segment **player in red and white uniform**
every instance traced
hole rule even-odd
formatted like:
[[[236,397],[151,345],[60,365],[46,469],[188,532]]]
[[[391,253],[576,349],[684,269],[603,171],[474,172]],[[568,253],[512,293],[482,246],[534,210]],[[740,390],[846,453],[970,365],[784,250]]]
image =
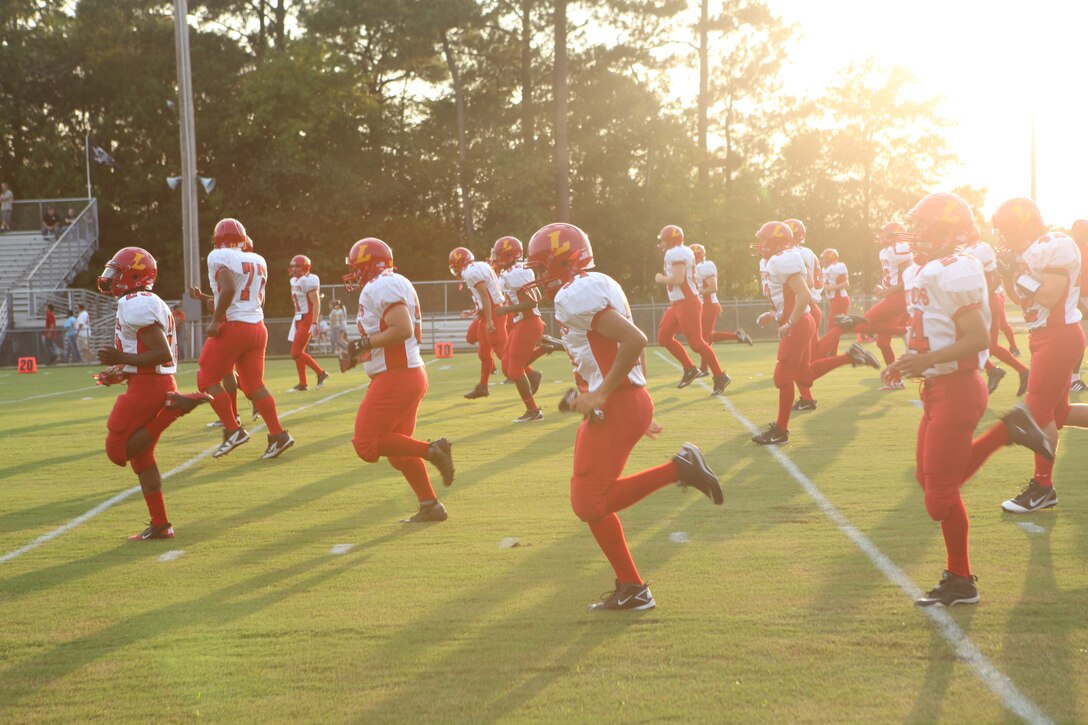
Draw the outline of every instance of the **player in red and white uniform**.
[[[866,365],[879,369],[879,365],[872,355],[856,344],[852,344],[847,354],[812,361],[812,339],[816,334],[815,323],[809,311],[811,296],[807,283],[808,271],[803,258],[794,245],[790,228],[782,222],[773,221],[763,225],[757,233],[757,241],[750,245],[750,250],[761,257],[762,288],[772,307],[757,320],[762,327],[775,322],[778,328],[779,344],[773,382],[779,391],[779,408],[777,420],[768,426],[768,430],[752,436],[753,441],[762,445],[786,444],[790,438],[788,426],[793,403],[794,385],[799,384],[810,390],[814,381],[832,370],[845,364]],[[806,409],[815,409],[816,401],[811,399]]]
[[[653,403],[646,388],[644,361],[645,335],[634,325],[626,296],[617,282],[606,275],[589,271],[593,266],[592,248],[584,231],[568,224],[549,224],[535,233],[528,244],[528,264],[537,276],[536,289],[554,301],[556,317],[563,330],[563,340],[574,362],[576,378],[585,383],[585,390],[568,401],[572,410],[585,416],[575,438],[571,499],[573,511],[586,523],[615,572],[615,589],[590,610],[649,609],[656,605],[652,595],[636,569],[617,514],[657,490],[674,483],[699,489],[717,505],[724,501],[720,483],[695,446],[686,442],[670,462],[626,477],[620,477],[631,452],[643,435],[655,435],[661,430],[653,421]]]
[[[815,333],[811,339],[812,352],[810,360],[817,359],[817,348],[820,337],[820,330],[823,318],[822,310],[819,305],[824,284],[822,267],[814,252],[803,244],[807,231],[803,223],[797,219],[788,219],[783,222],[789,227],[793,235],[794,247],[803,259],[807,273],[806,282],[809,288],[811,299],[809,306],[809,314],[813,317]],[[816,402],[812,395],[810,386],[798,381],[799,398],[793,405],[793,410],[815,410]]]
[[[475,317],[468,336],[478,342],[477,352],[481,363],[481,373],[478,385],[463,397],[470,400],[489,396],[488,382],[494,367],[492,353],[503,359],[507,342],[506,316],[496,314],[496,310],[503,305],[504,299],[500,283],[494,269],[486,261],[476,261],[470,251],[462,246],[451,251],[449,258],[449,268],[454,277],[461,279],[470,291],[475,305]]]
[[[702,311],[701,316],[701,328],[704,340],[711,344],[724,341],[734,341],[752,346],[752,340],[743,329],[738,328],[736,332],[718,331],[714,330],[722,309],[717,296],[718,287],[717,283],[718,271],[715,263],[706,258],[705,246],[693,243],[690,248],[694,256],[695,264],[696,285],[701,296]],[[701,362],[698,378],[708,376],[708,362],[704,357]]]
[[[1081,219],[1074,221],[1070,233],[1076,243],[1081,256],[1080,289],[1080,296],[1079,306],[1083,315],[1088,315],[1088,220]],[[1083,361],[1083,357],[1075,365],[1071,380],[1070,390],[1074,392],[1081,392],[1088,391],[1088,385],[1080,377],[1080,371]],[[1086,326],[1086,318],[1082,318],[1082,327]]]
[[[1069,392],[1072,369],[1085,352],[1085,334],[1080,324],[1083,315],[1079,309],[1081,256],[1074,240],[1059,232],[1047,232],[1037,205],[1029,198],[1014,198],[1000,205],[993,215],[992,224],[1000,244],[1015,255],[1015,263],[1007,265],[1012,271],[1006,282],[1010,290],[1015,289],[1030,335],[1031,362],[1025,404],[1046,435],[1049,448],[1043,451],[1036,450],[1034,475],[1021,493],[1003,503],[1001,508],[1010,513],[1023,514],[1055,506],[1058,501],[1053,485],[1053,454],[1057,449],[1059,429],[1066,426],[1088,427],[1088,405],[1069,405]],[[976,453],[980,458],[1006,443],[1016,434],[1011,425],[996,424],[976,440]]]
[[[106,453],[111,461],[122,467],[129,463],[138,477],[151,520],[149,526],[141,533],[128,537],[129,541],[173,538],[175,533],[167,517],[162,491],[162,479],[154,457],[156,444],[163,431],[176,420],[210,398],[201,392],[182,396],[176,392],[175,378],[177,355],[174,319],[170,309],[152,290],[157,277],[157,262],[145,249],[127,246],[113,256],[97,280],[99,292],[118,298],[114,347],[99,349],[97,354],[100,361],[113,367],[95,377],[99,385],[109,385],[128,381],[127,389],[115,402],[107,423]]]
[[[850,307],[849,282],[849,271],[846,265],[842,262],[836,249],[827,247],[821,254],[821,262],[823,266],[824,290],[829,303],[828,316],[832,321],[839,315],[848,315]]]
[[[428,381],[420,351],[421,313],[417,295],[410,280],[395,272],[392,249],[377,238],[364,238],[354,244],[345,260],[351,272],[342,278],[349,292],[360,291],[357,323],[361,338],[350,343],[349,349],[341,358],[341,371],[345,372],[361,361],[371,381],[357,412],[352,442],[359,457],[370,464],[385,456],[393,467],[401,472],[417,496],[420,509],[401,523],[444,522],[449,515],[433,489],[424,461],[429,461],[438,469],[446,486],[453,484],[455,470],[452,457],[452,445],[445,437],[429,443],[413,438],[419,406],[427,389]]]
[[[999,343],[999,337],[1005,318],[1005,299],[1002,293],[998,271],[996,254],[991,246],[982,240],[976,227],[972,227],[970,241],[963,247],[962,251],[978,259],[982,265],[987,278],[989,293],[988,303],[991,313],[990,344],[989,353],[1018,372],[1020,379],[1020,387],[1016,396],[1023,396],[1027,389],[1028,369]],[[988,392],[992,394],[1005,374],[1005,371],[993,365],[991,360],[986,360],[986,370],[988,385]]]
[[[224,441],[212,456],[221,457],[249,440],[249,433],[238,423],[237,412],[220,382],[233,370],[237,371],[239,385],[263,418],[269,430],[268,444],[262,458],[271,460],[293,445],[294,439],[280,425],[274,399],[264,384],[265,349],[267,342],[267,330],[264,324],[263,306],[268,275],[266,262],[259,254],[242,251],[243,244],[252,243],[240,221],[228,218],[217,223],[214,235],[215,248],[207,257],[208,270],[215,300],[215,306],[200,359],[197,379],[199,389],[213,396],[211,403],[224,426]]]
[[[312,330],[316,328],[320,321],[320,278],[311,272],[311,260],[306,255],[296,255],[289,266],[291,293],[294,311],[294,320],[287,339],[292,342],[291,357],[295,361],[299,382],[288,393],[308,391],[307,368],[313,369],[317,377],[316,387],[321,389],[330,375],[307,352]]]
[[[684,244],[683,230],[675,225],[667,225],[659,232],[658,247],[664,254],[664,273],[655,274],[655,282],[665,285],[670,305],[660,321],[657,338],[658,344],[664,347],[674,356],[684,369],[678,388],[685,388],[698,377],[699,371],[675,336],[678,331],[682,333],[692,351],[699,355],[702,363],[708,367],[714,377],[712,395],[720,395],[732,380],[723,370],[711,346],[703,337],[700,293],[695,274],[696,261],[692,250]]]
[[[979,372],[988,357],[990,318],[988,304],[989,290],[985,274],[978,258],[954,250],[969,239],[973,223],[969,206],[955,194],[937,193],[924,197],[908,214],[910,245],[918,263],[908,269],[905,282],[910,316],[907,353],[888,366],[882,375],[887,379],[921,378],[923,411],[916,444],[916,479],[924,491],[925,511],[941,525],[947,555],[945,570],[938,585],[915,602],[918,606],[970,604],[980,601],[968,557],[968,518],[959,490],[981,463],[980,459],[972,469],[972,433],[987,408],[987,388]],[[1017,442],[1038,445],[1046,442],[1028,411],[1019,405],[1003,418],[1019,432]]]

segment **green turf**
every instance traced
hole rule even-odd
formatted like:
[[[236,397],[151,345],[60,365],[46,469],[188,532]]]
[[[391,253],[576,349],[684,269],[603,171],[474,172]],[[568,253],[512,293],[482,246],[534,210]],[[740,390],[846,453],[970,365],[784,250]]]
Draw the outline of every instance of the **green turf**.
[[[165,482],[167,507],[179,535],[174,541],[128,545],[123,537],[142,529],[148,514],[138,494],[0,568],[0,722],[160,720],[378,722],[661,722],[988,722],[1014,719],[901,591],[887,581],[727,410],[702,389],[675,390],[676,371],[651,351],[651,389],[665,433],[635,449],[629,471],[664,461],[685,439],[699,443],[724,481],[727,505],[717,509],[698,493],[668,487],[621,515],[637,564],[652,586],[659,608],[644,614],[589,615],[584,607],[612,586],[610,569],[567,500],[575,419],[551,412],[569,381],[569,365],[557,356],[543,360],[545,422],[524,427],[508,424],[521,410],[512,386],[493,385],[491,398],[470,403],[460,397],[475,383],[475,356],[433,363],[418,435],[454,440],[459,479],[442,494],[451,514],[447,524],[408,528],[396,522],[415,507],[409,487],[387,464],[365,465],[349,444],[360,391],[352,391],[284,419],[298,444],[276,461],[258,461],[265,432],[221,461],[208,457]],[[1068,723],[1088,719],[1088,496],[1082,484],[1088,460],[1081,431],[1066,431],[1056,474],[1061,506],[1021,520],[1000,514],[998,505],[1030,475],[1030,455],[1012,448],[998,453],[965,490],[982,604],[950,612],[980,650],[1049,716]],[[882,394],[873,370],[845,368],[817,383],[818,411],[797,415],[786,452],[844,514],[921,587],[933,586],[944,564],[940,530],[926,515],[912,474],[917,389]],[[115,389],[89,389],[89,368],[0,373],[0,555],[15,550],[135,484],[135,476],[108,462],[101,447]],[[773,346],[718,346],[733,380],[727,398],[760,426],[774,418]],[[164,472],[205,451],[218,440],[206,408],[168,429],[157,455]],[[364,384],[359,370],[304,395],[276,394],[281,413]],[[269,387],[281,392],[295,382],[291,361],[273,361]],[[1015,400],[1011,378],[993,397],[984,425]],[[178,380],[182,390],[194,387],[194,367],[186,364]],[[167,549],[187,552],[174,562],[157,560]],[[329,553],[336,544],[355,544],[344,556]],[[499,548],[503,537],[518,537],[519,547]],[[669,534],[683,531],[691,543],[673,543]],[[1016,525],[1026,520],[1041,528],[1035,534]],[[4,402],[69,390],[25,403]]]

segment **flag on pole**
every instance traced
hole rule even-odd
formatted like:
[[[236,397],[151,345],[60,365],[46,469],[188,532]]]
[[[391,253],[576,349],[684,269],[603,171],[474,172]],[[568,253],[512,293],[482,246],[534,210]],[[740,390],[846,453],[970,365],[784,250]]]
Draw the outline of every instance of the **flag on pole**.
[[[97,163],[102,164],[114,169],[120,170],[120,166],[110,154],[100,146],[92,144],[90,147],[93,159]]]

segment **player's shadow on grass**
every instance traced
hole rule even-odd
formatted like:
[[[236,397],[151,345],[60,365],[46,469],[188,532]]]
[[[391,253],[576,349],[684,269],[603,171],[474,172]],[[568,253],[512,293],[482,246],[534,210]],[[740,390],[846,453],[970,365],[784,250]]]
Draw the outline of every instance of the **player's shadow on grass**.
[[[944,713],[944,705],[952,680],[962,663],[955,650],[941,634],[935,624],[930,623],[930,643],[926,659],[927,665],[925,675],[915,703],[904,720],[909,723],[931,723],[956,717],[955,702],[951,703],[948,713]],[[976,610],[974,606],[964,605],[948,611],[963,632],[968,633]],[[904,606],[912,606],[904,600]]]
[[[59,456],[52,456],[45,460],[29,461],[0,469],[0,480],[19,475],[38,471],[55,466],[85,461],[91,453],[86,450]],[[105,459],[105,453],[101,454]],[[71,475],[69,472],[64,475]]]

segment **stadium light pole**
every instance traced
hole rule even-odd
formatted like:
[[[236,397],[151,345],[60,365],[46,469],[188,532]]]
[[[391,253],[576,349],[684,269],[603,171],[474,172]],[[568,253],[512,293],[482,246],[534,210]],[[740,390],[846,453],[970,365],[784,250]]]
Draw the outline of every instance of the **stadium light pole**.
[[[187,0],[174,0],[178,91],[178,110],[181,162],[182,238],[184,290],[182,296],[182,307],[187,319],[196,323],[190,325],[187,350],[192,356],[203,342],[202,308],[201,301],[190,299],[187,293],[188,288],[201,286],[197,198],[197,187],[195,149],[195,130],[190,53],[187,17]]]
[[[1033,106],[1030,116],[1030,198],[1037,202],[1036,169],[1036,116]]]

